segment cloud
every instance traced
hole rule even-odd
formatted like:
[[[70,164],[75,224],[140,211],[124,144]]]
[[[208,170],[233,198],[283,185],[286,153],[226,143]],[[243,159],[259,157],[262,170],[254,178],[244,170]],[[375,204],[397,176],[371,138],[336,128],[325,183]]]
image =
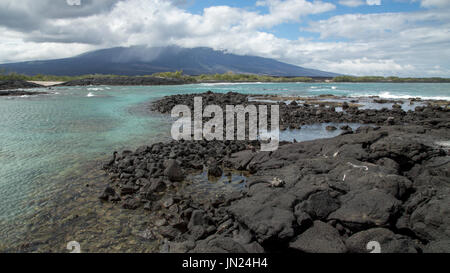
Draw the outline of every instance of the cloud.
[[[421,2],[421,6],[426,7],[450,7],[450,1],[448,0],[422,0]]]
[[[350,7],[357,7],[365,4],[366,3],[362,0],[340,0],[339,3],[339,4]]]
[[[80,6],[81,4],[81,0],[66,0],[67,4],[73,6]]]
[[[450,56],[450,18],[447,12],[438,10],[427,11],[410,13],[350,14],[335,16],[328,19],[310,23],[308,30],[318,32],[323,39],[343,38],[349,41],[344,43],[348,47],[344,50],[337,49],[334,54],[328,56],[324,55],[329,67],[335,67],[349,72],[353,66],[354,74],[370,73],[361,67],[365,65],[375,74],[381,74],[386,75],[390,72],[396,75],[431,75],[432,67],[436,65],[448,68],[446,56]],[[415,68],[414,72],[411,68]]]
[[[11,0],[2,0],[0,3],[0,25],[21,31],[27,31],[40,29],[44,29],[51,24],[51,19],[72,18],[87,17],[109,12],[119,0],[83,0],[81,5],[69,5],[67,0],[42,0],[38,1],[32,0],[23,0],[19,1]],[[70,3],[75,3],[75,0],[70,0]]]
[[[125,1],[101,0],[92,1],[82,0],[80,6],[69,6],[65,1],[45,0],[39,1],[23,0],[24,6],[15,3],[19,1],[1,1],[0,6],[0,31],[2,35],[0,42],[0,62],[7,62],[38,59],[49,59],[73,56],[89,50],[119,46],[131,46],[136,45],[157,46],[176,45],[184,47],[204,46],[239,54],[258,55],[312,68],[356,75],[364,74],[411,76],[436,75],[449,72],[450,40],[450,18],[445,10],[433,9],[417,12],[362,14],[344,14],[317,21],[304,20],[311,14],[319,14],[336,9],[336,6],[327,2],[298,0],[260,0],[257,5],[265,7],[265,12],[252,9],[238,8],[225,5],[207,7],[200,13],[193,14],[184,9],[187,1],[151,0],[129,0]],[[320,38],[299,38],[295,40],[283,39],[270,32],[271,28],[281,24],[299,22],[306,26],[301,30],[320,34]],[[53,11],[50,2],[56,5]]]
[[[372,5],[370,6],[375,5],[381,5],[381,0],[366,0],[367,5]]]
[[[386,60],[372,59],[365,57],[361,58],[351,59],[346,59],[336,62],[332,62],[327,65],[334,71],[339,71],[344,74],[356,74],[353,72],[358,71],[356,75],[390,75],[403,74],[414,73],[415,67],[409,64],[401,65],[390,59]]]

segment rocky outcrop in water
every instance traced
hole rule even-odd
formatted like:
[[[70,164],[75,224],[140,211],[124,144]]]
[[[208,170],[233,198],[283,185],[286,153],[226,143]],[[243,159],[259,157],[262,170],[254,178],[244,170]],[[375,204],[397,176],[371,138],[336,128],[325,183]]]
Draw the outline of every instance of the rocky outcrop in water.
[[[179,79],[164,78],[158,77],[127,77],[107,77],[89,78],[77,80],[69,81],[61,84],[58,86],[80,86],[99,85],[122,86],[138,86],[161,85],[179,85],[188,83],[183,80]]]
[[[36,88],[40,88],[44,86],[42,86],[37,84],[22,80],[0,80],[0,90],[8,90],[21,89]],[[15,92],[17,93],[9,92],[11,93],[7,96],[15,96],[13,95],[18,94],[21,92]],[[0,96],[6,96],[7,92],[2,92],[1,91]]]
[[[177,105],[187,105],[193,112],[194,106],[194,97],[202,97],[203,103],[203,107],[214,104],[219,106],[225,109],[226,105],[247,105],[251,104],[256,105],[277,103],[280,107],[280,130],[295,129],[300,129],[304,125],[320,123],[354,123],[384,125],[419,124],[432,123],[433,120],[445,118],[446,112],[448,108],[431,104],[423,106],[417,106],[414,111],[405,111],[395,106],[390,109],[384,108],[379,110],[373,109],[359,109],[357,106],[348,104],[347,102],[334,103],[327,103],[326,96],[335,99],[339,97],[328,95],[322,97],[325,101],[313,101],[319,105],[315,105],[306,103],[300,104],[295,101],[291,103],[287,104],[283,102],[261,102],[248,100],[253,96],[258,95],[248,95],[231,92],[225,94],[209,92],[196,94],[177,95],[166,97],[151,104],[150,109],[159,113],[170,114],[173,108]],[[337,111],[335,105],[339,105],[344,111]],[[328,130],[334,130],[331,126]]]

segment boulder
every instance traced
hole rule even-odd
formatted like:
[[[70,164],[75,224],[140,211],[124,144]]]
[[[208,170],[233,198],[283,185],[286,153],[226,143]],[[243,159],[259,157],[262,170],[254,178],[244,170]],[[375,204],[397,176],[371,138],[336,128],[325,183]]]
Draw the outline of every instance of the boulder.
[[[361,230],[370,227],[381,226],[385,226],[389,225],[389,221],[395,217],[399,211],[401,202],[391,195],[377,189],[371,189],[373,190],[352,191],[340,198],[341,206],[339,209],[329,215],[328,220],[338,220],[346,226],[353,230]]]
[[[320,192],[312,194],[308,199],[300,204],[296,207],[296,211],[300,210],[300,209],[304,211],[314,219],[326,220],[329,214],[336,210],[340,207],[340,203],[336,196],[337,192],[324,191],[320,191]]]
[[[345,245],[340,236],[338,231],[330,225],[326,223],[319,221],[315,221],[312,227],[305,231],[292,241],[289,245],[290,248],[303,252],[310,253],[345,253],[347,250]]]
[[[180,182],[184,180],[185,176],[182,169],[176,160],[175,160],[172,159],[167,161],[165,170],[164,171],[164,175],[168,177],[170,181],[175,182]]]
[[[368,244],[372,241],[379,243],[381,248],[381,253],[417,253],[417,250],[414,241],[407,237],[402,235],[395,234],[391,231],[387,229],[383,228],[375,228],[359,232],[353,235],[346,240],[346,244],[349,252],[358,253],[369,253]]]
[[[269,204],[262,204],[246,199],[242,199],[231,206],[229,210],[239,222],[245,224],[255,235],[258,241],[262,243],[268,240],[274,240],[281,241],[289,239],[294,236],[294,230],[293,225],[296,220],[294,215],[291,210],[275,207]]]
[[[208,169],[208,175],[210,176],[217,177],[221,177],[223,173],[223,171],[221,167],[217,164],[212,164]]]
[[[120,201],[120,197],[118,196],[116,192],[112,187],[108,186],[104,191],[100,197],[99,198],[100,200],[107,201],[111,201],[109,202],[116,201]]]

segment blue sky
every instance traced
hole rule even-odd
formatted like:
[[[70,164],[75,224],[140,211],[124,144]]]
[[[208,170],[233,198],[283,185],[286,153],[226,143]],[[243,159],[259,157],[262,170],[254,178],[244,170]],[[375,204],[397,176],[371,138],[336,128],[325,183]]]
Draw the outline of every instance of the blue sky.
[[[324,20],[334,16],[354,13],[365,14],[395,12],[411,12],[423,10],[427,8],[422,7],[420,1],[396,0],[397,1],[389,0],[380,1],[380,4],[374,4],[370,5],[364,4],[365,1],[361,0],[361,5],[355,6],[351,6],[345,5],[345,1],[333,0],[323,1],[334,5],[337,7],[330,11],[319,14],[311,15],[304,18],[299,22],[291,23],[284,23],[270,28],[269,31],[278,37],[294,40],[298,39],[300,37],[318,37],[319,35],[313,32],[302,31],[301,28],[307,25],[308,21]],[[257,6],[257,1],[243,0],[187,0],[182,4],[185,9],[192,13],[201,15],[204,9],[213,6],[220,6],[222,5],[260,12],[262,14],[267,14],[270,12],[268,6]]]
[[[176,45],[184,47],[204,46],[237,54],[264,56],[304,67],[355,75],[435,76],[450,77],[450,0],[260,0],[254,1],[220,0],[22,0],[0,0],[0,63],[7,62],[68,57],[92,50],[109,47],[138,45],[157,46]]]

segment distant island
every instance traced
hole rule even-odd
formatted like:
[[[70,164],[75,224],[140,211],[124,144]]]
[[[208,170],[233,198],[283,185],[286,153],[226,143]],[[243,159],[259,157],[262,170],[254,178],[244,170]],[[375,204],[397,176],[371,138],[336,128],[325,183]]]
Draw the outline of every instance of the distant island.
[[[407,78],[393,77],[367,76],[359,77],[349,76],[327,77],[287,77],[247,74],[236,74],[232,73],[216,74],[188,75],[184,74],[183,71],[155,73],[151,75],[135,76],[111,75],[95,74],[76,76],[66,76],[46,75],[40,74],[32,76],[13,72],[8,73],[4,70],[0,70],[0,90],[32,88],[40,87],[40,84],[47,82],[57,85],[68,86],[103,85],[172,85],[203,83],[216,83],[220,82],[227,83],[237,83],[242,82],[246,83],[253,82],[276,83],[291,82],[356,83],[367,83],[371,82],[378,83],[450,83],[450,78]],[[30,85],[29,82],[38,83]]]
[[[223,51],[204,47],[186,48],[176,46],[158,47],[133,46],[110,48],[87,52],[77,56],[61,59],[32,61],[4,64],[0,64],[0,80],[50,81],[63,82],[70,82],[83,85],[108,85],[145,85],[222,82],[373,82],[418,83],[431,83],[450,82],[450,79],[442,78],[409,78],[368,76],[358,77],[313,69],[303,67],[268,58],[248,55],[238,55]],[[171,80],[158,80],[163,78]]]
[[[0,64],[0,69],[21,74],[32,75],[42,74],[64,76],[77,76],[89,74],[99,74],[133,76],[141,76],[164,72],[181,70],[188,75],[217,74],[225,74],[229,72],[236,74],[244,74],[267,75],[282,77],[326,77],[330,78],[340,76],[340,74],[312,69],[286,63],[276,60],[257,56],[232,54],[228,52],[204,47],[190,48],[183,48],[175,46],[159,47],[134,46],[111,48],[93,51],[69,58],[48,60],[29,61],[16,63]]]

